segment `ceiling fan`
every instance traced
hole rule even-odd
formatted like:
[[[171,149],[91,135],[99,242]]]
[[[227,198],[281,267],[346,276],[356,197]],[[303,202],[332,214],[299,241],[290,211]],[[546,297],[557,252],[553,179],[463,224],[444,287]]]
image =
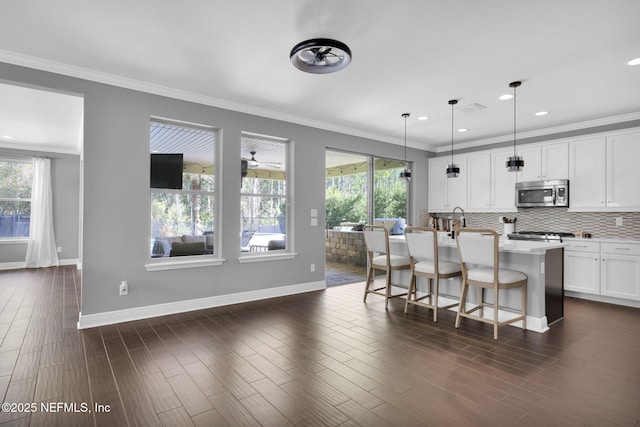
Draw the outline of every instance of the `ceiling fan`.
[[[255,156],[256,152],[257,151],[250,151],[251,157],[250,159],[244,159],[247,163],[247,167],[251,169],[256,168],[260,166],[265,166],[280,169],[283,163],[279,162],[263,162],[256,160]]]

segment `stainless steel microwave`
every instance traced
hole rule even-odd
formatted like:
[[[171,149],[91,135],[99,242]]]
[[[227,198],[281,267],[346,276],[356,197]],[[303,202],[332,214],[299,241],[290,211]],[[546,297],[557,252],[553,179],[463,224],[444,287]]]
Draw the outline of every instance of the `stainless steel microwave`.
[[[516,182],[516,199],[515,201],[516,207],[569,207],[569,180],[545,180],[547,181]]]

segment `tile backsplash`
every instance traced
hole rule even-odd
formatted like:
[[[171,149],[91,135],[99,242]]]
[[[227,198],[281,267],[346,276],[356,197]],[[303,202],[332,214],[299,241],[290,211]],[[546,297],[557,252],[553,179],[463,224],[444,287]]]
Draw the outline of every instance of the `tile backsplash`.
[[[504,216],[510,219],[516,218],[515,231],[548,231],[576,233],[579,229],[592,234],[592,238],[618,238],[640,240],[640,212],[569,212],[565,209],[559,208],[525,208],[517,212],[501,213],[497,212],[487,213],[465,213],[467,227],[494,229],[499,232],[503,232],[503,224],[498,223],[498,218]],[[419,225],[426,225],[431,214],[426,210],[419,210]],[[618,217],[622,218],[623,225],[615,225]],[[441,213],[437,216],[446,216]]]

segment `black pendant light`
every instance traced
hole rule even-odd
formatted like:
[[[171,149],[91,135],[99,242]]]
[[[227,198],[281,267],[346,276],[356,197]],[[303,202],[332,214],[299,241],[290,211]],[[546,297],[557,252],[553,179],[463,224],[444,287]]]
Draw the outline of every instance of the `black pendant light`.
[[[404,119],[404,160],[405,168],[400,174],[400,178],[402,179],[406,179],[408,182],[411,181],[411,175],[412,177],[411,171],[407,166],[407,132],[406,127],[407,119],[410,115],[410,113],[403,113],[402,116]]]
[[[516,88],[521,85],[521,81],[516,81],[509,84],[509,87],[513,88],[514,121],[513,134],[513,145],[514,151],[513,156],[508,156],[506,163],[507,170],[510,172],[516,172],[521,171],[524,166],[524,161],[522,157],[517,155],[516,150]]]
[[[454,99],[455,100],[449,100],[448,103],[451,107],[451,118],[452,116],[451,125],[451,163],[447,165],[446,174],[448,178],[455,178],[459,176],[460,170],[459,166],[453,162],[454,138],[454,105],[456,105],[458,101]]]
[[[294,46],[290,53],[290,59],[293,65],[300,70],[305,72],[317,74],[323,74],[335,72],[344,68],[350,63],[352,56],[350,48],[345,44],[339,41],[325,38],[309,39]]]

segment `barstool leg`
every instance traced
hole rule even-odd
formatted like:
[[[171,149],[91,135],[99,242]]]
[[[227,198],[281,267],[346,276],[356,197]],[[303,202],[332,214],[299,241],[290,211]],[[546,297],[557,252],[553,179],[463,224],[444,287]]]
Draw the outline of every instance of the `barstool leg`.
[[[499,303],[499,290],[496,285],[496,287],[494,287],[494,339],[497,340],[498,336],[498,323],[499,323],[498,319],[499,309],[498,311]]]
[[[456,318],[455,324],[455,328],[459,328],[460,324],[460,314],[462,310],[466,310],[466,299],[468,291],[468,284],[467,284],[465,279],[463,277],[462,291],[459,304],[458,311]]]
[[[391,295],[391,269],[387,267],[386,274],[386,290],[385,303],[385,307],[386,311],[388,309],[388,305],[389,299]]]
[[[367,277],[366,286],[364,294],[364,302],[366,302],[369,291],[369,290],[373,276],[373,272],[374,270],[371,266],[368,270]]]
[[[407,294],[407,298],[406,299],[404,313],[407,313],[408,309],[409,302],[411,298],[412,292],[414,293],[414,301],[416,297],[415,293],[416,291],[416,276],[412,274],[412,276]]]
[[[526,314],[527,294],[527,284],[525,281],[525,283],[522,287],[522,314],[523,318],[522,322],[523,330],[526,330]]]
[[[439,277],[437,276],[433,279],[434,281],[434,288],[433,299],[432,303],[434,312],[433,316],[434,322],[437,322],[438,306],[439,281]]]

